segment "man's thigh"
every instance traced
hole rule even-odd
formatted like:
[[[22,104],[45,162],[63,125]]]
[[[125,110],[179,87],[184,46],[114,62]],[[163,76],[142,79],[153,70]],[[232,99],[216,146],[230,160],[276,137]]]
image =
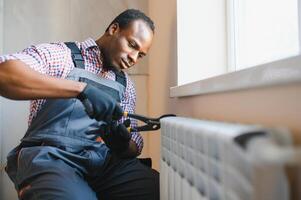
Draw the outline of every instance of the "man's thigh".
[[[22,150],[19,159],[19,165],[17,174],[18,178],[18,194],[20,199],[29,200],[41,200],[39,199],[48,200],[46,199],[71,200],[97,200],[96,195],[83,178],[79,170],[68,163],[67,160],[63,160],[59,158],[61,155],[55,155],[59,153],[50,147],[34,147]]]
[[[103,175],[100,177],[94,178],[90,183],[96,192],[99,199],[112,200],[159,200],[159,173],[144,165],[140,163],[139,159],[119,159],[113,158],[104,170]]]

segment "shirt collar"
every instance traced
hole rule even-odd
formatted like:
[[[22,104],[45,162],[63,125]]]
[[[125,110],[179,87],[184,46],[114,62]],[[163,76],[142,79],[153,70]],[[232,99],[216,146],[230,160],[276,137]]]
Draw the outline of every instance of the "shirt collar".
[[[81,43],[81,48],[85,50],[93,49],[98,56],[100,64],[101,64],[101,66],[103,65],[103,55],[100,49],[96,43],[92,38],[89,38],[87,39]],[[107,73],[112,70],[110,70],[103,67],[100,68],[100,71],[105,77],[106,73]]]
[[[81,48],[85,51],[91,50],[95,53],[96,53],[97,56],[99,60],[101,67],[101,71],[102,71],[105,69],[102,67],[103,63],[103,55],[100,49],[96,43],[92,38],[89,38],[85,40],[86,41],[81,42]]]
[[[98,47],[96,43],[92,38],[89,38],[87,39],[81,43],[82,49],[86,49],[94,47]]]

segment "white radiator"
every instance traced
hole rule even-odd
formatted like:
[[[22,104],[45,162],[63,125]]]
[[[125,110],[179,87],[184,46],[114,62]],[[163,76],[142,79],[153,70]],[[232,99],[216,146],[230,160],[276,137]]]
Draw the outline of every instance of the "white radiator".
[[[262,127],[200,120],[178,117],[171,117],[161,119],[161,159],[160,192],[161,200],[288,200],[290,195],[289,192],[289,186],[284,169],[285,164],[299,162],[295,159],[296,153],[292,147],[289,134],[279,134],[279,130],[266,129]]]

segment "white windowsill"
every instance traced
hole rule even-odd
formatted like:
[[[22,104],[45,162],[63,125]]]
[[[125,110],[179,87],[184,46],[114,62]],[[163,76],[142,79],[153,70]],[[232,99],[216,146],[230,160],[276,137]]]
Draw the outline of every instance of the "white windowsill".
[[[297,56],[253,67],[234,72],[229,73],[195,82],[179,86],[171,87],[170,90],[170,97],[181,97],[199,95],[211,93],[239,90],[252,88],[286,84],[295,83],[301,83],[301,56],[299,55]]]

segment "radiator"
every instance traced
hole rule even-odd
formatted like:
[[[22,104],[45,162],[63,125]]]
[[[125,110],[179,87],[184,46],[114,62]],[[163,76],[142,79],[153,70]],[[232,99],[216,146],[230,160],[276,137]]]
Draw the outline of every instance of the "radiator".
[[[161,200],[287,200],[290,198],[288,181],[285,172],[284,167],[288,162],[289,164],[300,162],[296,157],[296,153],[291,146],[290,134],[284,130],[268,129],[263,127],[201,120],[179,117],[169,117],[161,120],[161,129],[160,196]]]

